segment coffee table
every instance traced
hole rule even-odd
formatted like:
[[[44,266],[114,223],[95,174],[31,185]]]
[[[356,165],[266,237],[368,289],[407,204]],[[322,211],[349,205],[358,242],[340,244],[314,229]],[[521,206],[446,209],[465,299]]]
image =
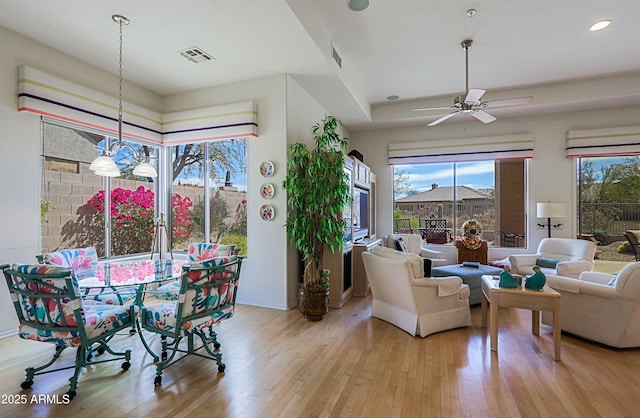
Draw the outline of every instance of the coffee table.
[[[540,291],[526,289],[522,284],[515,289],[500,288],[498,284],[500,278],[489,275],[482,275],[482,296],[481,300],[482,320],[482,327],[487,328],[487,312],[490,316],[490,347],[492,351],[498,351],[498,307],[506,307],[528,309],[532,310],[532,334],[539,335],[540,321],[540,311],[553,312],[554,361],[561,361],[561,295],[550,287],[546,286]],[[487,310],[487,304],[491,304],[489,312]]]
[[[504,270],[501,268],[480,264],[478,268],[468,267],[464,267],[460,264],[456,264],[452,265],[433,267],[431,270],[431,276],[434,277],[459,276],[469,287],[470,291],[469,304],[474,305],[481,303],[481,277],[484,275],[498,275]]]

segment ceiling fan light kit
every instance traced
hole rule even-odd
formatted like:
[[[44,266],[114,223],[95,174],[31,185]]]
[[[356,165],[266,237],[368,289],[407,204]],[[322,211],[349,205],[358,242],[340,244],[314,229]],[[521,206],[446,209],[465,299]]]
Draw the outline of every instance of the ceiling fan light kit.
[[[460,96],[455,97],[453,105],[448,107],[422,108],[414,109],[414,111],[453,109],[453,112],[443,116],[428,124],[428,126],[435,126],[459,114],[468,114],[485,124],[493,122],[497,119],[480,108],[493,108],[517,105],[529,104],[533,102],[533,97],[529,96],[484,102],[480,101],[486,90],[482,89],[469,89],[469,57],[468,59],[469,50],[473,43],[472,39],[466,39],[460,43],[465,52],[465,66],[466,88],[464,97]]]

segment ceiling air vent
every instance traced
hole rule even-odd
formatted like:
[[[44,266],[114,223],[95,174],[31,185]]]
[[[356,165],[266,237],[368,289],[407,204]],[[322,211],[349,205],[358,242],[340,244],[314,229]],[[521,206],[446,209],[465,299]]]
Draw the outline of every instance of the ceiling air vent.
[[[205,52],[199,47],[192,47],[178,52],[181,55],[190,61],[194,63],[198,63],[211,61],[215,59],[209,54]]]
[[[340,69],[342,66],[342,60],[340,56],[333,46],[332,44],[332,56],[334,60],[337,64]]]

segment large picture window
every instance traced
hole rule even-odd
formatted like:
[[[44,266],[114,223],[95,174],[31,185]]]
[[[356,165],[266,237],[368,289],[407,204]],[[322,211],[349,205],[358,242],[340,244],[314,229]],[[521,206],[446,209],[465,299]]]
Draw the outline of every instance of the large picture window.
[[[233,244],[242,254],[246,255],[247,243],[247,226],[246,209],[247,205],[246,140],[243,138],[191,144],[185,144],[172,147],[173,190],[172,205],[173,244],[175,249],[186,249],[188,242],[216,242],[224,244]],[[185,216],[187,208],[189,216]]]
[[[95,246],[100,257],[125,255],[146,252],[150,250],[154,220],[158,211],[158,195],[155,179],[135,176],[132,172],[137,162],[133,150],[142,155],[154,151],[150,145],[124,141],[127,146],[119,148],[113,157],[123,174],[119,178],[99,177],[89,170],[89,165],[97,155],[97,147],[105,148],[114,139],[100,132],[90,132],[81,127],[65,126],[43,122],[41,206],[41,251],[47,252],[68,248]],[[110,234],[105,234],[105,217],[110,209],[111,223]],[[105,196],[108,192],[111,200],[110,208],[105,207]]]
[[[640,230],[640,164],[640,156],[608,156],[606,157],[588,157],[578,158],[578,230],[581,235],[592,235],[603,244],[607,244],[613,241],[622,241],[626,230]]]
[[[394,232],[420,233],[427,243],[442,244],[450,244],[460,237],[463,223],[468,220],[476,220],[481,226],[483,239],[493,246],[525,247],[525,159],[479,161],[452,163],[441,163],[394,165]]]

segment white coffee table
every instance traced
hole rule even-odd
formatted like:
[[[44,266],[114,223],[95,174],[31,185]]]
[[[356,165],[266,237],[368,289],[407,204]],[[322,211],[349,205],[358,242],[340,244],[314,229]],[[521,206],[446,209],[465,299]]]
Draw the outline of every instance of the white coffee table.
[[[487,328],[487,312],[490,318],[490,349],[497,352],[498,346],[498,307],[506,307],[528,309],[532,310],[532,334],[539,335],[540,321],[540,311],[553,312],[554,361],[560,361],[561,357],[561,295],[546,285],[541,291],[525,289],[522,285],[515,289],[500,288],[498,284],[499,280],[489,275],[483,275],[481,284],[482,292],[481,299],[482,327]],[[487,309],[487,304],[491,306],[488,313]]]

